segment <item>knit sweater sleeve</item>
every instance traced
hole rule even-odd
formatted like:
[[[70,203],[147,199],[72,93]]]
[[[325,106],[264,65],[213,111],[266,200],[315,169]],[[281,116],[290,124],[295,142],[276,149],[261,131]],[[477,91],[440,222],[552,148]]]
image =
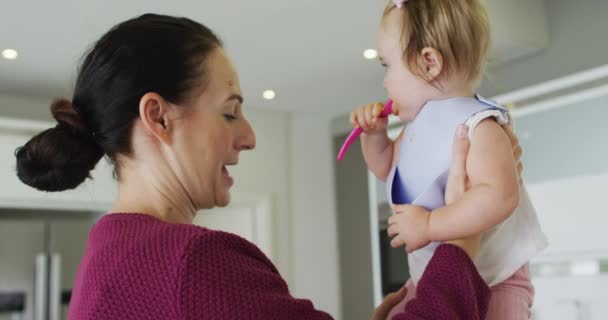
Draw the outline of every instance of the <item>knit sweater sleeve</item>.
[[[462,249],[452,245],[444,244],[437,248],[422,277],[417,286],[416,298],[410,301],[405,308],[404,312],[395,316],[392,320],[415,320],[450,319],[484,320],[486,315],[490,298],[490,290],[479,274],[474,264]]]
[[[178,301],[181,319],[212,319],[216,320],[231,319],[265,320],[270,319],[287,319],[328,320],[332,318],[326,313],[316,310],[310,301],[297,299],[290,295],[287,285],[271,262],[256,246],[237,236],[222,232],[210,231],[191,239],[182,256],[177,289]]]

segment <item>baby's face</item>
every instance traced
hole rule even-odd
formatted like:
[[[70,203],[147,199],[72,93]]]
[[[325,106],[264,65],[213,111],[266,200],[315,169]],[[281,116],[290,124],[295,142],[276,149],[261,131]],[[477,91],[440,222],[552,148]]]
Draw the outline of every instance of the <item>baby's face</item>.
[[[384,80],[384,86],[387,91],[389,96],[394,102],[394,107],[398,108],[399,116],[402,120],[407,121],[413,120],[424,104],[431,99],[435,91],[434,87],[423,79],[412,72],[404,61],[402,45],[401,44],[402,22],[402,14],[397,10],[392,10],[385,18],[381,25],[377,34],[377,46],[381,62],[386,69]]]

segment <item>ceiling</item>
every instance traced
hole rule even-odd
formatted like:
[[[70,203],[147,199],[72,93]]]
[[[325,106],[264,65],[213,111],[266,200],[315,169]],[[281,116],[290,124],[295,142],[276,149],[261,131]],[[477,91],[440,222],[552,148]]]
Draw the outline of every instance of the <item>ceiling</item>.
[[[19,50],[19,59],[11,61],[0,59],[0,93],[45,99],[63,95],[70,96],[78,63],[88,47],[115,24],[132,17],[148,12],[185,16],[207,25],[220,35],[239,72],[247,107],[323,112],[333,115],[343,113],[365,102],[381,99],[385,95],[381,83],[383,71],[377,62],[364,59],[362,54],[365,49],[375,47],[375,33],[385,0],[314,0],[291,1],[269,0],[245,1],[212,0],[184,1],[138,0],[73,1],[67,0],[44,1],[22,0],[18,1],[0,0],[0,49],[13,48]],[[273,88],[277,93],[276,100],[268,101],[262,98],[262,91]]]

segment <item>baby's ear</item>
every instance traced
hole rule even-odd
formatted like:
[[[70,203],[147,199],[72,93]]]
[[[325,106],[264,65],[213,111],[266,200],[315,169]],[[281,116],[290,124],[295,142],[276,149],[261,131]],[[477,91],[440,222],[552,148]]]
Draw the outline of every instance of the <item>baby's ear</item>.
[[[421,51],[420,62],[420,66],[425,75],[426,79],[431,82],[435,80],[439,77],[443,71],[444,67],[444,60],[442,55],[439,50],[431,47],[426,47]]]

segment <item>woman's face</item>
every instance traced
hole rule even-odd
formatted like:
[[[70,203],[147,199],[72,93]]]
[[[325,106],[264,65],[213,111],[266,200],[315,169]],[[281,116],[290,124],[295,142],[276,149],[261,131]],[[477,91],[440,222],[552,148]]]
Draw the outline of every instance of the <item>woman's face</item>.
[[[185,107],[183,116],[179,118],[180,124],[176,126],[174,137],[173,152],[175,159],[173,166],[183,188],[188,194],[195,206],[200,209],[218,206],[226,206],[230,201],[230,189],[235,180],[230,176],[228,167],[238,163],[239,153],[244,150],[252,150],[255,146],[255,135],[250,124],[243,114],[242,106],[243,100],[238,77],[234,67],[222,49],[217,49],[206,60],[206,76],[208,80],[202,93],[196,97]]]

